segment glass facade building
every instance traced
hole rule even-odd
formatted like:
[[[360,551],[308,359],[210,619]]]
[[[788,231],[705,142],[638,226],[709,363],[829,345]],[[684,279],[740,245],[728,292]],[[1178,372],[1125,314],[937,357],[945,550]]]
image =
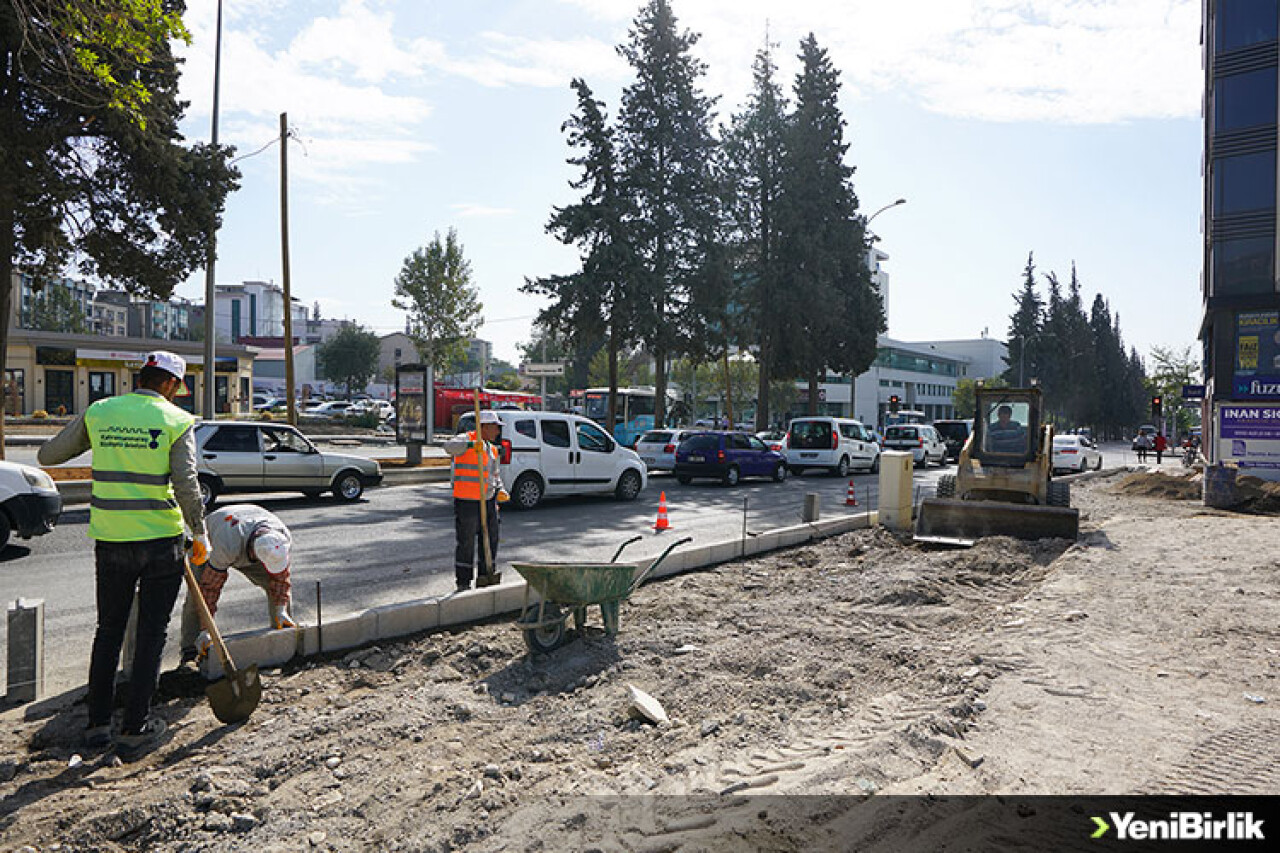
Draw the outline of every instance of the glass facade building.
[[[1267,376],[1280,373],[1280,358],[1257,359],[1259,339],[1257,328],[1280,307],[1277,285],[1277,257],[1280,253],[1277,229],[1277,152],[1280,55],[1277,42],[1280,0],[1202,0],[1202,43],[1205,75],[1204,124],[1204,255],[1202,277],[1203,311],[1199,335],[1204,347],[1208,401],[1267,399],[1266,394],[1254,395],[1249,388],[1268,388]],[[1279,325],[1270,335],[1280,349]],[[1240,381],[1246,375],[1262,382]]]

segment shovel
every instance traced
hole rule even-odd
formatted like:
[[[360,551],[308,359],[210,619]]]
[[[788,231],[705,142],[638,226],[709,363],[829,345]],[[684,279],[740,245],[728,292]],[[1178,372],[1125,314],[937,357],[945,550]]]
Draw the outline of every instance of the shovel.
[[[194,598],[202,627],[208,633],[221,661],[225,677],[207,686],[206,693],[215,717],[224,724],[234,724],[247,720],[256,708],[261,697],[261,682],[256,664],[250,665],[247,669],[238,671],[210,613],[188,559],[184,559],[185,575],[189,594]]]

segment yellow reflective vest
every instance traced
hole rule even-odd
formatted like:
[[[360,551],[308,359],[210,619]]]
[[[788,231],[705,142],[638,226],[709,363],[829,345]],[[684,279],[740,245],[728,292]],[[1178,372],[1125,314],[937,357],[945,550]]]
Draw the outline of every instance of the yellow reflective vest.
[[[169,449],[194,425],[195,418],[161,397],[138,393],[131,393],[101,400],[91,405],[85,414],[85,424],[92,448],[92,482],[89,536],[97,540],[120,542],[149,540],[182,535],[183,518],[175,498],[170,479]]]
[[[489,468],[482,469],[480,454],[476,450],[477,434],[473,431],[468,433],[469,446],[463,453],[454,458],[452,491],[455,499],[481,501],[482,497],[482,473]],[[496,446],[480,440],[484,450],[484,459],[495,461],[499,458]],[[492,484],[486,476],[484,484],[485,488],[492,488]]]

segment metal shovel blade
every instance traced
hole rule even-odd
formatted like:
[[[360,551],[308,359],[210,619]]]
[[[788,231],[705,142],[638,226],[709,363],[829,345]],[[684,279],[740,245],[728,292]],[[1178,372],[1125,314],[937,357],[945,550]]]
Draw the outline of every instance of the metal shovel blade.
[[[206,693],[215,717],[224,724],[235,724],[248,719],[259,704],[262,687],[257,664],[252,664],[244,670],[231,670],[226,677],[207,686]]]

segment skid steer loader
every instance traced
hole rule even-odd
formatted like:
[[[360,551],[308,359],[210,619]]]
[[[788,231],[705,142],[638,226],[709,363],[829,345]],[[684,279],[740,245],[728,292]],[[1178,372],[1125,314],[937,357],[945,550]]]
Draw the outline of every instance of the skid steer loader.
[[[974,428],[959,457],[956,475],[944,475],[938,480],[937,497],[922,501],[914,537],[918,541],[970,546],[980,537],[1002,535],[1025,539],[1058,538],[1076,539],[1080,514],[1070,506],[1070,484],[1051,479],[1053,426],[1041,423],[1041,389],[978,388],[976,392],[976,413]]]

